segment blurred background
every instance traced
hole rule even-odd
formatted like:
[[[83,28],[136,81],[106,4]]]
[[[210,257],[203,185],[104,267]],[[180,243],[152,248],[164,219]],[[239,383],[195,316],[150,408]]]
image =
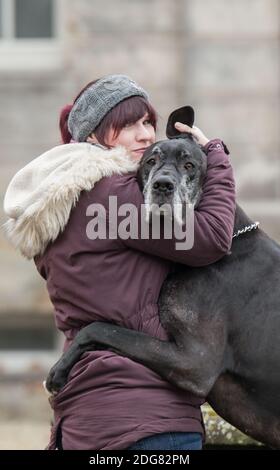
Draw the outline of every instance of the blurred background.
[[[221,137],[230,149],[237,185],[239,202],[253,220],[260,220],[263,230],[280,242],[280,0],[151,0],[0,0],[0,157],[1,161],[0,182],[1,200],[0,219],[1,225],[6,221],[1,207],[7,185],[14,173],[32,159],[60,142],[58,127],[58,117],[61,107],[70,102],[87,82],[109,73],[126,73],[148,90],[152,102],[160,115],[158,138],[163,138],[167,115],[177,107],[190,104],[196,109],[196,123],[210,138]],[[0,236],[0,449],[41,449],[47,444],[51,417],[51,411],[41,383],[49,368],[60,354],[61,338],[57,335],[44,283],[40,279],[33,263],[25,260],[8,244],[2,230]],[[229,443],[233,443],[234,430],[220,422],[217,429],[211,410],[206,409],[206,415],[210,429],[209,442],[218,441],[222,435]],[[244,442],[238,433],[234,442]]]

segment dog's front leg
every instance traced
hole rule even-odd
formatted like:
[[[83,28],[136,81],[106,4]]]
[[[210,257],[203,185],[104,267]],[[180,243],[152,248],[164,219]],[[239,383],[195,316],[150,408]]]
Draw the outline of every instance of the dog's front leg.
[[[210,361],[208,367],[205,360],[205,345],[200,344],[198,339],[190,337],[188,342],[188,346],[182,345],[177,345],[176,342],[170,342],[158,340],[143,333],[106,323],[98,322],[94,322],[81,330],[75,338],[68,351],[63,355],[61,360],[56,364],[52,370],[52,376],[50,380],[48,378],[47,386],[49,390],[59,390],[61,383],[66,382],[67,375],[77,359],[77,355],[88,350],[93,349],[105,348],[143,364],[153,370],[167,380],[175,385],[204,398],[211,388],[217,377],[213,372]],[[203,355],[197,353],[203,349]]]

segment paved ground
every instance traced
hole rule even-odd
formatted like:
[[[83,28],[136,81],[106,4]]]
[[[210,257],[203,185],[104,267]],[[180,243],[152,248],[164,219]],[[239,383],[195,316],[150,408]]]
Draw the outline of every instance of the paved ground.
[[[0,427],[0,450],[43,450],[46,446],[48,442],[50,428],[49,424],[44,422],[24,421],[13,421],[1,422]]]
[[[50,426],[52,415],[52,411],[48,402],[46,395],[43,390],[41,380],[8,380],[0,382],[0,450],[41,450],[45,448],[48,443],[50,430]]]

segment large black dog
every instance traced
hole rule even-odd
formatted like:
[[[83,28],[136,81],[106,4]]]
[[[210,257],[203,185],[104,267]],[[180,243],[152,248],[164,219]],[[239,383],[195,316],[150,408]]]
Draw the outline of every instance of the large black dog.
[[[280,374],[278,370],[280,357],[280,247],[261,230],[254,230],[255,226],[237,205],[235,224],[236,235],[233,239],[231,254],[211,265],[199,269],[180,265],[175,273],[171,274],[164,283],[159,300],[160,318],[162,324],[173,340],[169,342],[162,341],[138,332],[101,322],[90,324],[79,332],[69,349],[52,369],[47,380],[47,386],[50,391],[59,390],[65,383],[70,369],[85,350],[106,348],[142,363],[179,387],[206,398],[217,413],[241,431],[274,448],[280,448]],[[195,143],[187,138],[170,133],[170,119],[168,137],[180,137],[160,142],[146,151],[139,172],[145,191],[151,170],[156,168],[156,159],[160,159],[162,154],[169,153],[169,171],[159,175],[159,185],[154,186],[155,192],[168,199],[178,183],[176,171],[189,171],[194,173],[186,188],[189,200],[196,204],[199,198],[206,157]],[[182,152],[186,154],[189,165],[182,170],[177,161]],[[175,114],[175,120],[191,123],[181,109],[181,115]],[[246,228],[240,235],[239,230]],[[185,188],[179,186],[179,192]]]

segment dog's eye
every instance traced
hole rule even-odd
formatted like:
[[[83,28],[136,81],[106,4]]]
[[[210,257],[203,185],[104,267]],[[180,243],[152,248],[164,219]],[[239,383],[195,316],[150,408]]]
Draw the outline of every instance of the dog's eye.
[[[190,171],[194,169],[194,165],[190,162],[186,162],[184,166],[186,170]]]
[[[147,164],[152,166],[155,165],[156,161],[154,158],[150,158],[147,162]]]

